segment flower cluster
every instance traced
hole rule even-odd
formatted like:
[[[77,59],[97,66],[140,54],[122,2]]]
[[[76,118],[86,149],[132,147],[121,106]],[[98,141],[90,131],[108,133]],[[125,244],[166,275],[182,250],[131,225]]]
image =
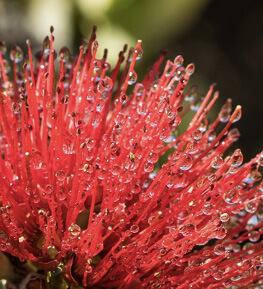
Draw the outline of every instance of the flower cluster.
[[[183,56],[177,56],[173,62],[168,60],[161,74],[159,71],[167,51],[162,51],[158,60],[149,70],[141,83],[137,83],[135,64],[144,54],[139,40],[135,49],[129,50],[122,74],[119,70],[127,49],[125,45],[114,68],[110,70],[106,50],[102,59],[97,58],[96,28],[80,49],[78,57],[73,57],[65,46],[59,52],[57,61],[53,41],[53,28],[49,37],[45,38],[42,51],[33,59],[30,44],[27,40],[28,56],[24,57],[21,49],[15,46],[10,53],[12,69],[5,57],[6,48],[4,42],[0,43],[0,210],[0,250],[17,257],[22,261],[31,261],[46,272],[47,282],[57,275],[62,275],[68,285],[122,289],[135,288],[261,288],[263,277],[263,248],[262,244],[263,212],[261,204],[263,189],[259,170],[263,165],[263,153],[242,166],[243,156],[238,148],[231,156],[223,157],[224,152],[239,138],[238,130],[229,127],[241,118],[241,107],[237,106],[232,113],[231,100],[227,100],[214,122],[206,117],[218,96],[212,84],[205,97],[199,96],[195,86],[185,89],[194,68],[193,63],[183,67]],[[181,119],[192,111],[196,112],[184,133],[180,127]],[[59,70],[55,75],[55,61],[60,63]]]

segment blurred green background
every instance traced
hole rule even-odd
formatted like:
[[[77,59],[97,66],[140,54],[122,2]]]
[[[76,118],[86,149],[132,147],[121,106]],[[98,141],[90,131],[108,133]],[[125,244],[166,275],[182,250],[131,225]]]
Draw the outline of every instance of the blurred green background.
[[[232,98],[234,105],[241,104],[243,108],[243,117],[237,125],[241,132],[242,136],[238,144],[241,148],[247,160],[263,149],[263,95],[261,85],[263,81],[263,0],[122,0],[0,0],[0,40],[5,40],[11,48],[15,43],[26,49],[25,39],[30,38],[35,51],[41,50],[41,41],[48,32],[51,24],[55,27],[56,49],[66,44],[72,51],[77,52],[82,37],[88,37],[94,24],[98,26],[97,38],[102,49],[106,47],[109,49],[109,61],[113,62],[125,43],[134,46],[138,38],[143,40],[144,56],[137,69],[138,73],[144,73],[157,57],[159,52],[163,48],[169,48],[168,56],[172,59],[179,54],[183,55],[186,63],[194,62],[196,66],[196,71],[192,78],[192,84],[198,84],[200,93],[204,94],[211,83],[217,82],[220,95],[219,105],[224,103],[227,98]]]

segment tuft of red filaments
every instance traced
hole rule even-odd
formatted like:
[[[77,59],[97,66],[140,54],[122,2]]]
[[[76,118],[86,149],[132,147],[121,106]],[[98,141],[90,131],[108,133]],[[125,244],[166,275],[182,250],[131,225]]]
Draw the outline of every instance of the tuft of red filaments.
[[[230,99],[222,108],[217,118],[212,121],[206,117],[218,97],[212,84],[205,97],[199,96],[195,86],[185,89],[194,68],[193,63],[184,67],[182,55],[177,56],[173,62],[168,60],[160,74],[160,68],[166,54],[163,50],[159,58],[139,84],[134,64],[143,56],[141,41],[127,53],[125,45],[114,68],[110,70],[106,50],[102,59],[97,58],[98,44],[94,27],[90,40],[81,45],[78,57],[73,57],[65,46],[59,52],[57,61],[53,41],[53,29],[43,43],[43,50],[33,59],[30,44],[28,40],[28,57],[24,58],[22,50],[16,46],[10,53],[12,70],[4,56],[6,49],[4,42],[0,42],[0,150],[0,249],[24,261],[32,261],[51,278],[54,271],[62,274],[69,286],[78,285],[89,288],[170,288],[263,288],[263,209],[262,205],[263,185],[259,171],[263,164],[263,152],[244,165],[241,151],[237,148],[230,157],[223,154],[240,137],[237,128],[230,129],[231,125],[241,118],[241,107],[237,106],[232,112]],[[182,133],[181,120],[189,111],[196,111],[187,128]],[[128,53],[122,72],[118,70]],[[59,71],[55,73],[55,62],[59,62]]]

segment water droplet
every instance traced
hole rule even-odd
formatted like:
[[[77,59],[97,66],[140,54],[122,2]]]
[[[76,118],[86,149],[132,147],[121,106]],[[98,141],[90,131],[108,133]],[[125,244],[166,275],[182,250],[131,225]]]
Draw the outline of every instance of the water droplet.
[[[215,140],[216,138],[216,132],[213,130],[209,132],[208,137],[208,141],[211,142]]]
[[[250,232],[249,231],[248,236],[250,241],[252,242],[256,242],[258,241],[260,237],[260,233],[258,231],[254,230]]]
[[[13,46],[15,47],[11,50],[10,55],[10,59],[16,63],[21,62],[23,59],[23,53],[22,49],[18,46]]]
[[[186,72],[188,75],[192,75],[194,73],[195,69],[195,65],[192,63],[190,64],[188,64],[186,68]]]
[[[68,230],[71,234],[71,235],[75,237],[79,236],[79,235],[81,232],[81,228],[76,224],[71,224],[71,225],[68,229]]]
[[[224,109],[220,111],[219,116],[220,122],[225,123],[227,123],[229,120],[231,115],[229,111],[225,109]]]
[[[105,84],[103,79],[102,79],[98,82],[97,86],[97,90],[99,93],[103,93],[105,90]]]
[[[187,146],[188,152],[188,153],[192,155],[198,152],[199,148],[198,143],[195,141],[190,141]]]
[[[97,103],[96,107],[96,111],[100,113],[102,112],[105,102],[102,98],[100,98]]]
[[[18,114],[20,110],[20,106],[19,103],[15,102],[13,102],[12,105],[11,110],[15,113],[13,114]]]
[[[249,213],[255,213],[257,209],[258,205],[258,203],[256,202],[250,202],[245,205],[245,210]]]
[[[59,192],[59,200],[62,201],[66,199],[66,194],[64,190],[62,188]]]
[[[38,195],[34,195],[33,197],[33,201],[36,205],[37,204],[40,202],[40,199]]]
[[[235,129],[231,129],[228,134],[228,136],[230,139],[231,140],[234,142],[238,140],[240,137],[240,133],[237,128],[233,128]]]
[[[203,214],[207,215],[211,215],[213,212],[214,208],[212,204],[213,203],[208,202],[207,201],[204,205],[202,210]]]
[[[59,170],[56,172],[56,176],[58,180],[58,181],[63,182],[65,179],[66,174],[65,173],[63,170]]]
[[[3,59],[4,66],[5,70],[5,73],[9,73],[11,69],[9,62],[5,59]],[[0,65],[0,73],[2,68]]]
[[[113,86],[113,82],[111,78],[107,76],[104,78],[105,91],[110,91],[111,90]]]
[[[224,199],[226,203],[230,204],[234,204],[238,202],[240,198],[239,193],[239,189],[236,187],[235,187],[231,189],[223,195],[223,199]]]
[[[186,72],[185,73],[185,68],[183,67],[179,67],[176,71],[174,78],[176,81],[180,81],[178,80],[182,79],[180,78],[184,76]]]
[[[117,174],[118,176],[121,170],[119,165],[114,165],[112,168],[111,173],[112,171],[112,174],[116,176]]]
[[[138,225],[133,225],[130,227],[130,231],[135,234],[136,233],[138,233],[140,229]]]
[[[49,196],[52,192],[53,194],[53,189],[52,185],[48,184],[46,187],[46,192]]]
[[[136,60],[140,60],[143,56],[143,50],[141,47],[138,49],[134,51],[137,52]]]
[[[87,149],[91,150],[92,149],[93,149],[95,145],[95,141],[91,138],[87,138],[85,141]]]
[[[154,164],[147,162],[144,167],[144,171],[147,172],[152,172],[154,168]]]
[[[145,102],[140,101],[137,105],[137,113],[140,115],[146,115],[147,111],[147,106]]]
[[[190,156],[186,156],[185,160],[181,166],[180,167],[181,170],[185,171],[189,170],[192,166],[193,165],[193,161],[191,157]]]
[[[63,58],[63,63],[65,63],[69,61],[71,56],[71,55],[70,51],[68,47],[65,46],[61,48],[59,52],[60,57]]]
[[[7,49],[6,43],[4,41],[0,41],[0,53],[3,55],[6,53]]]
[[[134,92],[137,96],[139,96],[143,95],[143,94],[145,90],[144,85],[142,83],[138,83],[135,85]]]
[[[181,56],[183,55],[179,55],[175,57],[177,58],[174,59],[174,64],[178,67],[182,66],[184,61],[183,57]]]
[[[227,222],[230,218],[229,214],[227,213],[222,213],[221,215],[220,213],[220,218],[221,222]]]
[[[195,140],[200,140],[202,137],[202,132],[199,130],[197,129],[193,131],[192,136]]]
[[[97,71],[101,69],[101,60],[97,59],[95,59],[93,63],[94,65],[94,71]]]
[[[217,244],[214,248],[214,253],[217,255],[223,255],[225,253],[225,249],[224,245],[220,244]]]
[[[211,163],[211,166],[216,169],[219,169],[224,163],[223,158],[221,156],[217,156],[215,157],[214,157]]]
[[[242,115],[241,109],[239,110],[238,111],[233,121],[233,123],[239,121]]]
[[[186,224],[188,225],[183,225],[179,227],[179,231],[183,236],[187,236],[195,231],[195,226],[192,224]]]
[[[231,160],[232,158],[232,161],[231,166],[233,167],[237,167],[241,165],[243,161],[243,155],[240,149],[237,149],[232,156]]]
[[[109,63],[107,62],[105,62],[103,67],[105,70],[106,71],[110,70],[111,67]]]
[[[151,151],[147,158],[147,160],[148,162],[153,164],[157,162],[159,157],[157,153],[153,151]]]
[[[177,217],[178,217],[179,220],[185,220],[189,215],[189,214],[187,210],[182,210],[184,211],[179,212]]]
[[[134,85],[132,84],[136,83],[137,79],[137,75],[135,71],[131,71],[130,73],[129,71],[128,78],[128,85]]]
[[[8,240],[8,236],[3,233],[1,233],[0,236],[0,242],[3,244],[7,242]]]
[[[137,194],[141,192],[141,187],[139,185],[135,184],[132,188],[131,190],[133,194]]]
[[[127,95],[126,94],[122,94],[119,99],[119,101],[122,105],[127,103],[128,99],[129,99]]]

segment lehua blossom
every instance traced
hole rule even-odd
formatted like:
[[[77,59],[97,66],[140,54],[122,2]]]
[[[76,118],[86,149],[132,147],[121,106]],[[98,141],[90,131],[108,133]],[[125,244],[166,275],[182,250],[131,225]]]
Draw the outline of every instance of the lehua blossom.
[[[204,97],[199,96],[196,86],[185,88],[194,69],[194,64],[183,66],[183,57],[179,55],[173,61],[167,60],[162,73],[160,68],[167,52],[163,50],[158,59],[139,84],[134,64],[144,55],[140,42],[128,52],[125,45],[113,70],[106,61],[107,50],[102,59],[97,59],[96,27],[88,41],[84,42],[77,57],[72,56],[65,46],[57,54],[54,49],[53,27],[49,36],[44,39],[42,52],[33,60],[30,44],[27,40],[28,56],[24,57],[21,49],[16,46],[10,52],[10,65],[7,59],[5,42],[0,42],[0,207],[0,249],[7,256],[14,256],[22,264],[30,264],[32,271],[43,270],[48,288],[117,288],[121,289],[142,288],[184,289],[191,288],[262,288],[263,280],[263,210],[261,202],[263,191],[260,170],[263,165],[263,152],[244,165],[241,151],[237,148],[230,157],[226,151],[239,137],[238,129],[230,127],[241,118],[241,106],[231,109],[231,99],[227,101],[213,121],[206,117],[219,95],[212,85]],[[185,114],[196,112],[185,130],[181,127]],[[124,61],[123,72],[118,71]],[[55,73],[56,62],[60,66]]]

